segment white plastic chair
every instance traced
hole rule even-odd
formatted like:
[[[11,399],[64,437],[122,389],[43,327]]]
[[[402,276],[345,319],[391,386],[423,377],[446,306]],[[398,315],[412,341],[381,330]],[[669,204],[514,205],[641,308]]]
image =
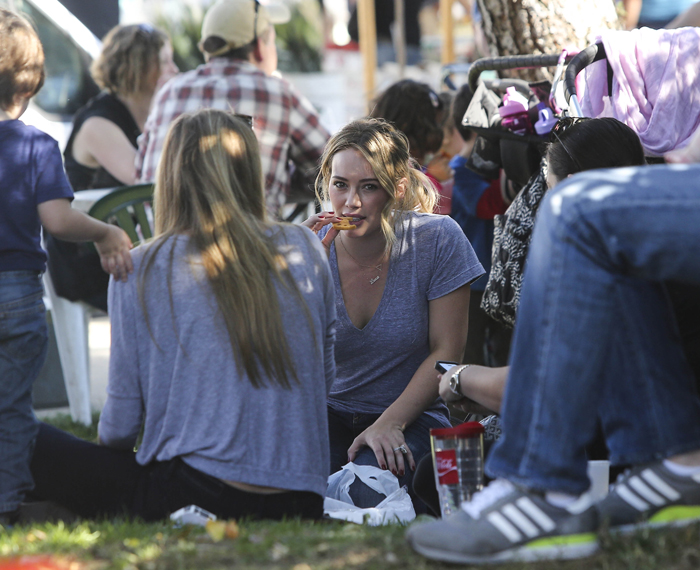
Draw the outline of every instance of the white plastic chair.
[[[52,319],[71,416],[74,421],[87,425],[92,425],[90,398],[90,377],[88,332],[89,328],[89,306],[81,302],[73,302],[58,296],[55,291],[48,270],[43,277],[46,295],[45,302],[52,313]]]

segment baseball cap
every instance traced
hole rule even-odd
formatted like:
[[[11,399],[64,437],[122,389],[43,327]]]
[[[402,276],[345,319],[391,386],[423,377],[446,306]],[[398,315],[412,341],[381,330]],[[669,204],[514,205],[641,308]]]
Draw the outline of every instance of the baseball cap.
[[[207,52],[210,56],[219,55],[233,49],[242,47],[252,42],[256,37],[260,37],[268,28],[270,24],[279,24],[288,22],[291,16],[289,8],[284,4],[279,2],[269,1],[262,3],[257,0],[217,0],[206,13],[203,20],[200,49],[207,38],[216,36],[224,40],[227,44],[215,52]],[[257,12],[257,30],[254,30]]]

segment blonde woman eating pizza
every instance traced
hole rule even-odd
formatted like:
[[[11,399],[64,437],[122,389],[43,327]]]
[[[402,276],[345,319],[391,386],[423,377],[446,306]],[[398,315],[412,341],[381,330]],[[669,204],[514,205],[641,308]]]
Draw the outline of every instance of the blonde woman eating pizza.
[[[331,138],[324,153],[318,183],[320,198],[331,203],[333,211],[316,214],[304,223],[319,235],[328,254],[336,292],[337,328],[336,358],[337,374],[328,401],[332,473],[348,461],[378,466],[395,474],[409,488],[416,462],[430,450],[429,428],[449,426],[448,410],[438,395],[436,360],[460,361],[468,332],[469,284],[484,272],[463,232],[451,218],[432,214],[437,195],[427,178],[411,164],[407,137],[383,120],[367,119],[350,123]],[[356,506],[375,506],[383,497],[364,485],[354,484],[350,492]]]

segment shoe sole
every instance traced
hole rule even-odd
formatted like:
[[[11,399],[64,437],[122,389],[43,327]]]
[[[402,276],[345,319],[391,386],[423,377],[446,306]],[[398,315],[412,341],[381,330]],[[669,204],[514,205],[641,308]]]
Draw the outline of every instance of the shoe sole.
[[[595,534],[591,533],[584,534],[541,538],[517,547],[488,555],[471,555],[464,553],[448,551],[418,544],[411,540],[411,546],[418,553],[428,558],[451,563],[468,564],[490,563],[494,564],[513,561],[530,562],[544,560],[568,560],[588,557],[596,553],[600,548]]]
[[[608,531],[612,534],[631,534],[637,531],[647,529],[680,528],[695,523],[700,522],[700,506],[689,507],[683,506],[674,506],[662,510],[656,513],[650,519],[641,522],[615,526],[611,526]]]

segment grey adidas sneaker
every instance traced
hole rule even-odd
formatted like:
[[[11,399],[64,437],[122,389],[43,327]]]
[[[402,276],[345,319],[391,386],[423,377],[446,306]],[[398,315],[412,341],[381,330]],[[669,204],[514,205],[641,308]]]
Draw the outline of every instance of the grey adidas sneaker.
[[[407,540],[415,551],[429,558],[446,562],[470,564],[503,562],[512,560],[527,561],[550,559],[567,559],[580,558],[594,554],[599,549],[596,534],[597,526],[597,512],[586,498],[584,506],[580,503],[568,510],[550,505],[541,495],[521,489],[503,479],[498,479],[476,494],[471,502],[463,503],[459,511],[445,519],[411,526],[406,533]]]
[[[678,476],[670,471],[660,462],[635,467],[626,471],[618,477],[610,492],[597,506],[601,523],[608,524],[612,532],[629,532],[644,527],[683,526],[700,520],[700,474],[690,477]]]

